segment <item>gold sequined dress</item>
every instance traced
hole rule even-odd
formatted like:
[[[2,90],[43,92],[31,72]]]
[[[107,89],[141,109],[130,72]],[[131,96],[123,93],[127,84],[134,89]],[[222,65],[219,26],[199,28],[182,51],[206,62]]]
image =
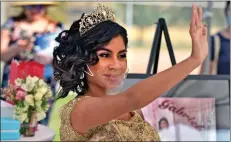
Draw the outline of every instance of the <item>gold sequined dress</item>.
[[[61,122],[60,131],[60,140],[63,141],[160,141],[160,139],[158,133],[152,128],[150,124],[143,120],[141,116],[137,113],[135,112],[131,112],[133,113],[133,117],[128,121],[120,120],[112,120],[105,124],[92,129],[90,129],[84,134],[80,134],[74,130],[71,124],[70,117],[71,112],[74,106],[77,102],[81,100],[82,99],[77,98],[72,100],[61,108],[60,113]]]

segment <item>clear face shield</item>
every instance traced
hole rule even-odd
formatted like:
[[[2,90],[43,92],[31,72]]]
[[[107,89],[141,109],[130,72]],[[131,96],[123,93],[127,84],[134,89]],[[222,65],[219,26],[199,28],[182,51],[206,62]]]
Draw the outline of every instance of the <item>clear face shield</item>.
[[[226,18],[226,26],[230,26],[230,15],[231,17],[230,12],[230,8],[228,8]]]
[[[122,90],[123,92],[124,83],[128,73],[128,69],[124,70],[126,71],[118,70],[114,70],[96,71],[95,73],[91,71],[89,67],[87,66],[88,68],[89,69],[84,72],[86,73],[90,76],[91,80],[95,80],[93,81],[98,83],[97,84],[101,86],[102,88],[106,89],[106,94],[110,95],[114,95],[120,93]]]
[[[229,11],[226,19],[227,21],[227,26],[230,26],[230,9]]]
[[[124,73],[119,74],[116,76],[112,76],[110,79],[110,77],[106,79],[106,82],[108,82],[108,85],[106,86],[107,90],[106,93],[109,95],[115,95],[121,92],[122,91],[123,91],[124,84],[127,77],[128,72],[128,68]]]

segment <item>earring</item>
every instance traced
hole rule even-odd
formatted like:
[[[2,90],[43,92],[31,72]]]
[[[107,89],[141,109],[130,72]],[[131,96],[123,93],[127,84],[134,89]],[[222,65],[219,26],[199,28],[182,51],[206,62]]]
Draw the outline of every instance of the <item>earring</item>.
[[[77,88],[78,92],[82,92],[82,88],[84,85],[83,78],[84,80],[84,73],[82,71],[82,75],[81,73],[80,78],[81,82],[78,86],[77,84]]]
[[[129,70],[129,68],[127,68],[126,72],[124,74],[124,78],[126,78],[128,74]]]
[[[90,69],[88,65],[86,64],[87,67],[90,73],[88,73],[88,72],[84,70],[84,72],[91,76],[94,76]]]
[[[128,74],[129,70],[129,68],[126,69],[126,74]]]
[[[81,93],[82,89],[78,84],[77,89],[79,93],[80,91]]]
[[[84,86],[84,82],[82,80],[81,82],[81,86]]]
[[[84,85],[83,78],[84,80],[84,73],[82,73],[82,75],[80,77],[81,81],[82,79],[80,86],[83,87]]]
[[[81,81],[84,77],[84,73],[82,73],[82,75],[80,77]]]

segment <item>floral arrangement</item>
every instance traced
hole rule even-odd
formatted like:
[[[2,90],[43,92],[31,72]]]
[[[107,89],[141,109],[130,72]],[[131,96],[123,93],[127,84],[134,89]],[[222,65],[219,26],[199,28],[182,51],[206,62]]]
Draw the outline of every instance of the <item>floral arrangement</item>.
[[[4,88],[2,94],[8,103],[15,105],[15,107],[14,118],[18,120],[23,124],[27,123],[31,123],[31,119],[32,115],[34,115],[36,120],[35,121],[37,122],[44,119],[49,108],[49,100],[52,99],[52,92],[50,87],[41,79],[35,76],[34,77],[28,76],[27,75],[25,79],[17,78],[14,83],[14,86],[13,84],[9,84],[7,88]]]

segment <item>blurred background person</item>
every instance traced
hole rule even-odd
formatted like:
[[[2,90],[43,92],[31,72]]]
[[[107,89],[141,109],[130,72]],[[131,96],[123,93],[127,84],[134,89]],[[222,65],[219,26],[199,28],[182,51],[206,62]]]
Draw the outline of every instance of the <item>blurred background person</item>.
[[[224,74],[229,75],[230,73],[230,1],[227,1],[225,7],[224,11],[225,15],[226,23],[226,27],[218,32],[212,36],[211,37],[211,55],[210,70],[210,74]]]
[[[44,72],[44,80],[51,86],[53,91],[55,90],[55,83],[52,78],[53,78],[53,69],[51,64],[53,57],[53,49],[56,43],[54,39],[61,30],[63,30],[63,24],[52,19],[47,16],[47,8],[50,6],[54,6],[58,4],[54,2],[13,2],[15,3],[11,6],[20,7],[24,10],[20,14],[14,17],[10,17],[3,25],[1,31],[1,61],[5,61],[5,65],[3,73],[2,83],[2,87],[6,87],[8,83],[8,78],[10,71],[10,65],[12,58],[21,61],[29,61],[33,60],[45,65]],[[48,122],[50,111],[48,111],[47,117],[42,123],[47,125]]]

